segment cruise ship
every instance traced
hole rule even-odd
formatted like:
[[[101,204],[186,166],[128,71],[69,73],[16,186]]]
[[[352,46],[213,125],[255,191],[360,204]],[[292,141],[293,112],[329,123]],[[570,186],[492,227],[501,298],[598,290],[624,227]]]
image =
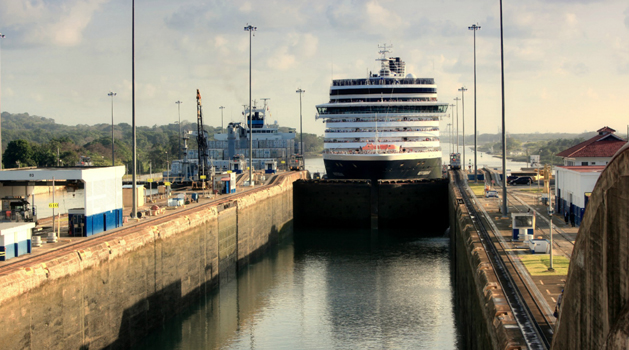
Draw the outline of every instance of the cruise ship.
[[[442,157],[439,138],[439,119],[446,115],[448,104],[437,100],[437,87],[433,78],[417,78],[412,74],[406,74],[405,62],[398,57],[388,57],[390,46],[379,46],[381,68],[378,73],[369,73],[368,78],[356,79],[338,79],[332,81],[329,103],[316,105],[318,113],[315,119],[323,119],[325,127],[323,158],[328,179],[430,179],[442,177],[441,161]]]

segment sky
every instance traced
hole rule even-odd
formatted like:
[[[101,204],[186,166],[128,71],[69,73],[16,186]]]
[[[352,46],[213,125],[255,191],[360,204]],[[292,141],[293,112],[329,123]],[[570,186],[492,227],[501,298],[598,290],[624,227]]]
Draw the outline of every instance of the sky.
[[[499,1],[421,0],[265,0],[247,1],[135,0],[135,50],[136,122],[140,127],[176,123],[179,119],[176,101],[181,100],[181,121],[196,122],[196,88],[201,90],[205,125],[221,126],[220,106],[224,106],[223,123],[243,120],[242,111],[249,98],[249,33],[243,29],[248,24],[258,27],[251,39],[252,98],[260,103],[262,98],[269,98],[270,120],[285,126],[300,128],[299,88],[306,90],[302,97],[303,131],[322,135],[325,125],[315,118],[317,104],[328,102],[331,79],[365,77],[368,71],[378,71],[378,45],[393,45],[391,56],[400,57],[407,63],[407,73],[436,80],[439,101],[455,103],[455,97],[464,97],[466,135],[474,132],[474,32],[467,28],[476,23],[482,28],[476,32],[476,116],[479,133],[500,133],[502,116]],[[503,1],[505,104],[506,129],[511,133],[556,132],[580,133],[610,126],[623,134],[627,131],[629,104],[629,3],[621,1],[569,0]],[[1,40],[1,111],[49,117],[62,125],[111,123],[111,99],[107,93],[114,91],[114,123],[132,123],[132,61],[131,0],[0,0],[0,33],[7,36]],[[462,130],[463,103],[459,102],[459,126]],[[456,119],[443,119],[442,130]],[[468,89],[463,96],[458,89],[464,86]]]

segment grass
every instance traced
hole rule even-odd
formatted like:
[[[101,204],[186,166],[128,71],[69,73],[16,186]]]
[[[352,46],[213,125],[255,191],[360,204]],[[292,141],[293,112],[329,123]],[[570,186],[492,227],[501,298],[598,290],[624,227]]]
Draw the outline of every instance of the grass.
[[[485,195],[485,190],[484,192],[485,187],[484,183],[478,183],[468,182],[469,186],[472,190],[474,194],[478,197],[484,197]]]
[[[553,256],[553,266],[555,270],[553,273],[548,271],[550,260],[548,254],[528,254],[526,255],[517,255],[521,260],[529,272],[533,276],[534,276],[568,275],[569,259],[563,256]]]

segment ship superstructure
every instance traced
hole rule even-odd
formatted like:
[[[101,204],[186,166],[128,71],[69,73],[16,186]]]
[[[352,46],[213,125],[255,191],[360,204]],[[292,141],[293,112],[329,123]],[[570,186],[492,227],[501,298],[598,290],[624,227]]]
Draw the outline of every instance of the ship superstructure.
[[[411,74],[406,75],[405,62],[398,57],[388,57],[390,46],[379,46],[381,68],[378,73],[370,73],[368,78],[356,79],[337,79],[332,82],[329,102],[315,106],[318,112],[317,119],[323,119],[326,125],[323,156],[328,177],[334,179],[394,179],[441,178],[441,151],[439,137],[439,119],[446,115],[448,104],[437,100],[437,87],[433,78],[417,78]]]
[[[239,172],[245,169],[249,164],[249,139],[250,131],[248,126],[249,122],[249,109],[247,105],[244,111],[245,122],[230,122],[226,128],[226,132],[213,134],[214,140],[206,140],[206,147],[202,148],[207,157],[199,157],[198,150],[188,150],[187,145],[187,139],[191,135],[199,139],[196,131],[184,136],[184,159],[172,161],[171,172],[165,175],[177,181],[194,181],[198,178],[199,168],[211,169],[215,172],[222,172],[230,170]],[[286,132],[281,132],[277,120],[272,124],[267,124],[267,115],[270,109],[265,98],[263,106],[258,107],[256,102],[251,109],[251,124],[253,165],[254,169],[264,169],[267,161],[275,161],[279,164],[288,164],[290,159],[297,153],[295,138],[296,134],[294,129],[290,129]],[[199,167],[199,159],[205,159],[206,165]]]

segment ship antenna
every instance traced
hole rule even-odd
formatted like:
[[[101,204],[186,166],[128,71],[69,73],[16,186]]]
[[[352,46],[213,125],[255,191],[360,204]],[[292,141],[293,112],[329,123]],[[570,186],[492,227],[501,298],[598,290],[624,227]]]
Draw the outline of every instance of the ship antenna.
[[[379,50],[379,54],[383,55],[379,58],[375,60],[377,61],[381,61],[381,65],[380,76],[389,76],[390,72],[388,61],[390,61],[389,60],[386,54],[391,52],[392,45],[387,45],[386,43],[382,45],[383,46],[378,45]]]
[[[267,104],[267,100],[270,100],[270,98],[262,98],[260,99],[264,101],[264,108],[266,111]]]
[[[261,98],[262,101],[263,99],[264,107],[263,105],[263,110],[262,115],[264,119],[265,117],[264,123],[266,123],[266,117],[267,105],[267,101],[271,99],[269,98]]]

